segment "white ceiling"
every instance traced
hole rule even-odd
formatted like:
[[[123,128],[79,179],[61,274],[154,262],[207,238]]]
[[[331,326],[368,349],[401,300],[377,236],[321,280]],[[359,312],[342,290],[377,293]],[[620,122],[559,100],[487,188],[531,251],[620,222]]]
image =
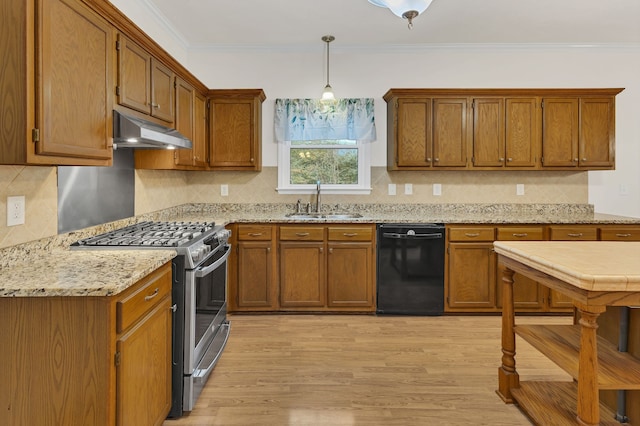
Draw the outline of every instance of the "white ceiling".
[[[397,17],[386,9],[377,7],[363,0],[144,0],[157,16],[187,48],[255,48],[262,49],[323,48],[322,36],[328,33],[337,37],[331,48],[365,48],[452,44],[495,44],[640,45],[640,0],[435,0],[423,14],[414,20],[414,30],[408,30],[406,20]]]

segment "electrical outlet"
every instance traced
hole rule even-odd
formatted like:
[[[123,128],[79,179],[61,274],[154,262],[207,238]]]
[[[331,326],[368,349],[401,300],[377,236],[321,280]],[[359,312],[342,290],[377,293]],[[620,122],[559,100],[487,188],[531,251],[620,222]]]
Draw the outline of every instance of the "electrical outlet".
[[[441,184],[435,183],[437,184],[433,184],[433,195],[436,196],[441,196],[442,192],[442,189]]]
[[[20,225],[25,223],[25,196],[12,196],[7,198],[7,226],[11,226]]]
[[[412,195],[413,193],[413,188],[411,183],[407,183],[406,182],[404,191],[405,195]]]
[[[517,184],[516,187],[516,195],[518,195],[520,196],[525,194],[524,184]]]
[[[396,184],[388,184],[388,195],[396,195]]]
[[[221,192],[221,196],[228,196],[229,194],[228,190],[229,192],[228,186],[227,184],[222,184],[220,188]]]

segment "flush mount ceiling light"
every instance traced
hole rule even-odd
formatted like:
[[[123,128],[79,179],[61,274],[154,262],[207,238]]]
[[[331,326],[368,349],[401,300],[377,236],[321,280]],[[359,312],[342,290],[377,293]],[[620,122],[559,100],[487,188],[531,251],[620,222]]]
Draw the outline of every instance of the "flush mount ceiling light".
[[[433,0],[367,0],[371,3],[380,7],[385,7],[391,10],[396,16],[404,18],[408,20],[408,28],[413,29],[413,19],[420,15],[428,8],[432,1]]]
[[[327,68],[326,72],[327,78],[327,82],[322,94],[322,101],[331,101],[335,99],[335,96],[332,88],[329,82],[329,44],[336,39],[331,35],[327,35],[322,37],[322,41],[326,42],[326,58]]]

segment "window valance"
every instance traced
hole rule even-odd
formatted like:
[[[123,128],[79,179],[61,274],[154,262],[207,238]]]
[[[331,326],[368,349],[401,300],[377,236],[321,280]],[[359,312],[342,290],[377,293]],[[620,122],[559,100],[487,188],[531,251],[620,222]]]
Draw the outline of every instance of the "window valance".
[[[374,100],[370,98],[362,98],[354,99],[345,98],[330,102],[323,102],[318,99],[275,99],[275,137],[278,142],[291,141],[330,140],[338,140],[347,139],[371,142],[376,140],[376,135],[374,115]]]

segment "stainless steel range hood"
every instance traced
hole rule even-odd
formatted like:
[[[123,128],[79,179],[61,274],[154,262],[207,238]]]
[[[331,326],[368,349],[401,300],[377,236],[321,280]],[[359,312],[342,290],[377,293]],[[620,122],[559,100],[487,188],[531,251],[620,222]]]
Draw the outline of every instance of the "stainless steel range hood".
[[[174,129],[168,128],[161,125],[122,113],[114,110],[113,115],[114,136],[113,140],[114,144],[114,149],[123,148],[136,148],[159,149],[192,148],[192,141],[187,138]]]

